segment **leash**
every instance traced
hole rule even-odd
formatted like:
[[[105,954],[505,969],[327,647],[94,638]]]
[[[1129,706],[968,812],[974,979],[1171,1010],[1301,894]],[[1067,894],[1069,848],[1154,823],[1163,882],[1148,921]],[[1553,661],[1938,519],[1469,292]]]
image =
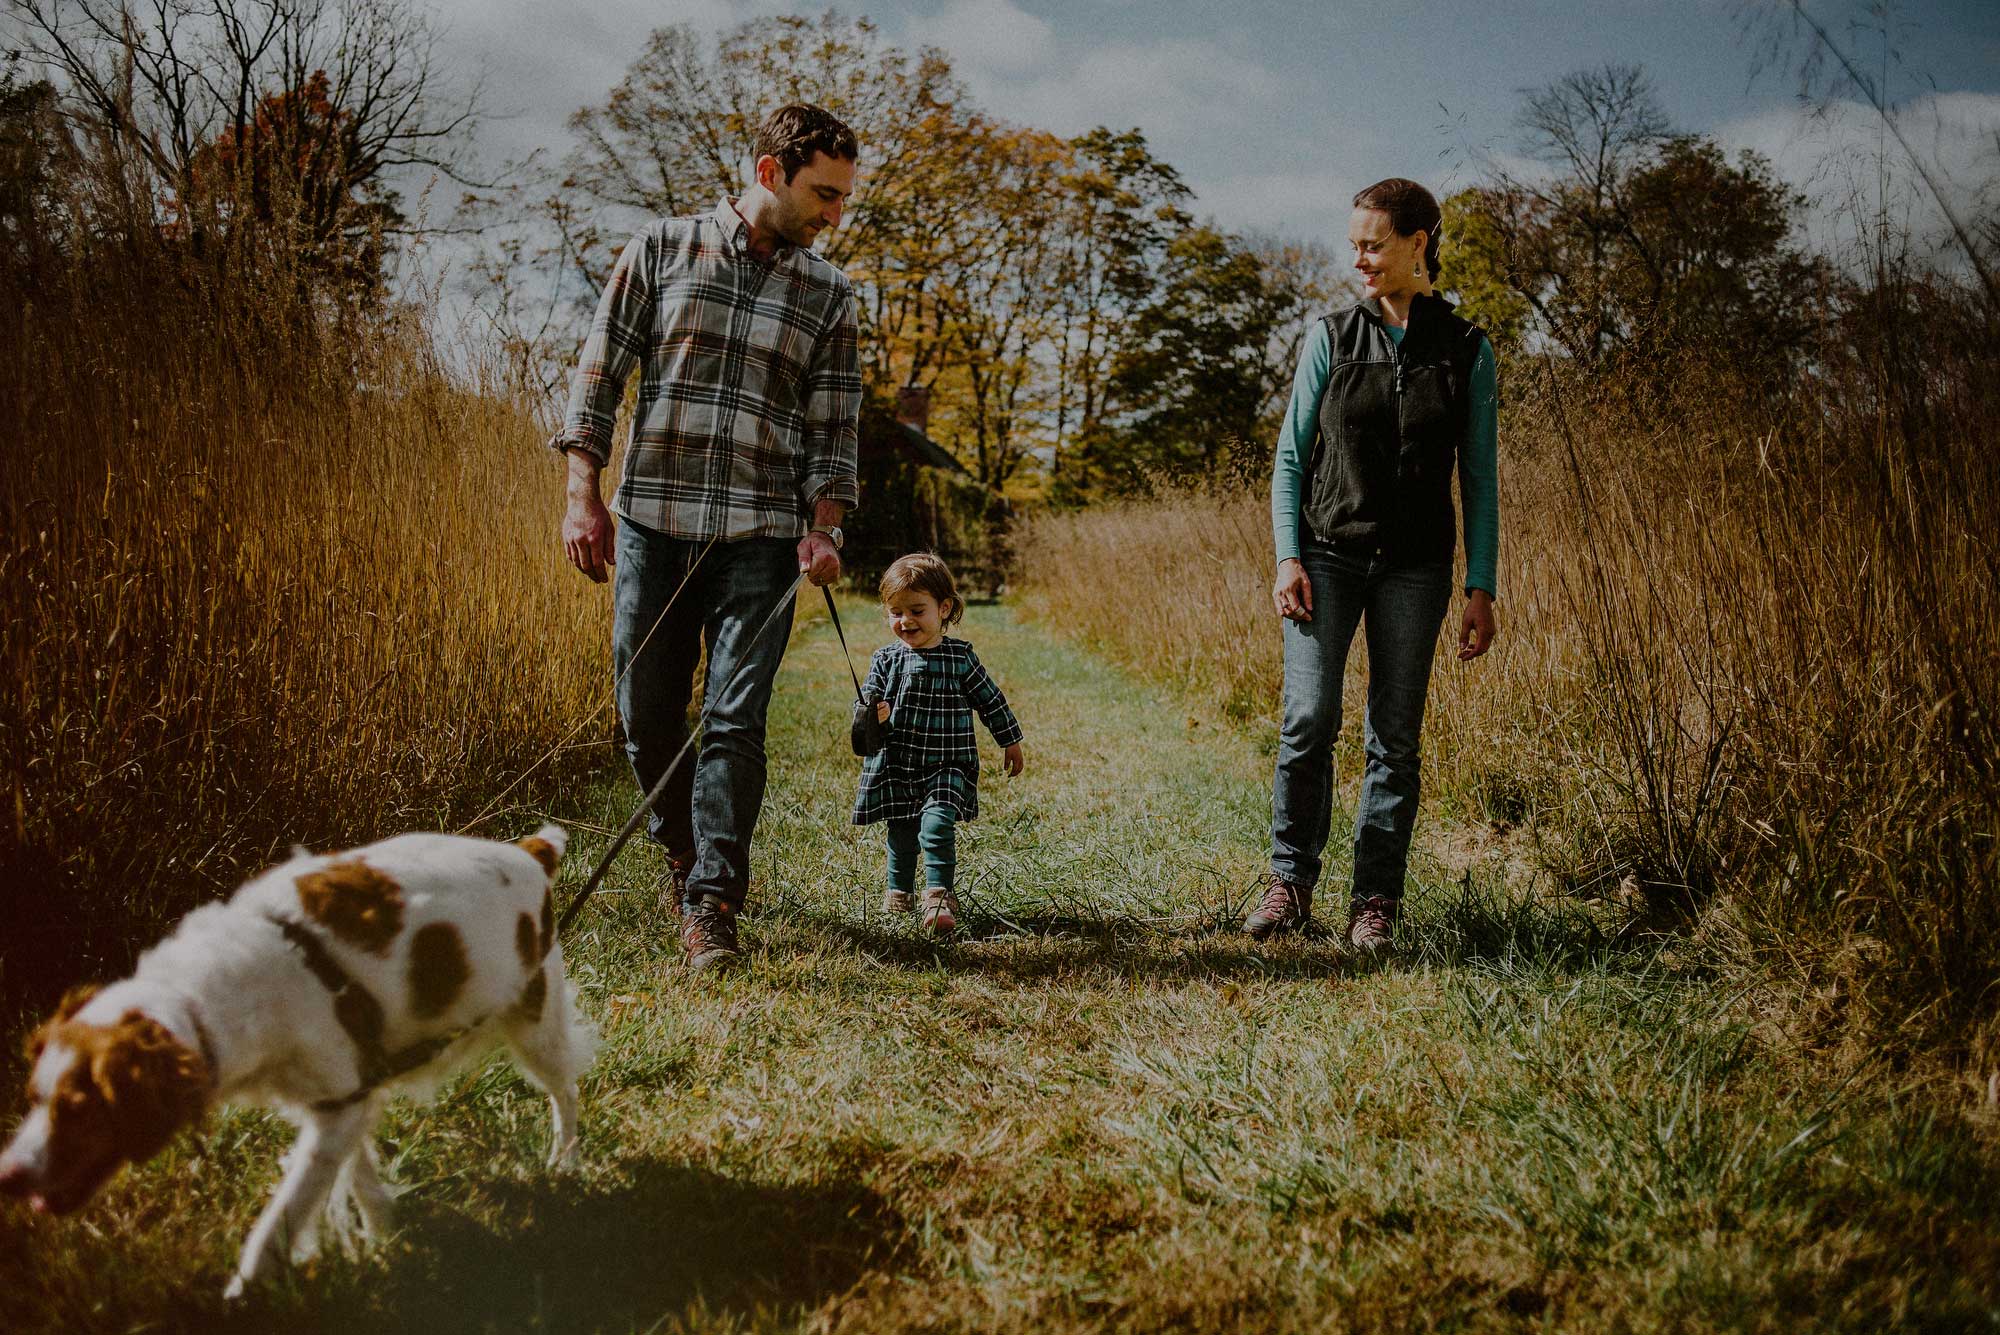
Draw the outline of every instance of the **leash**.
[[[866,703],[862,691],[862,686],[854,666],[841,623],[829,586],[821,586],[827,607],[843,651],[843,658],[849,668],[854,684],[857,703],[866,708]]]
[[[703,731],[717,699],[707,699],[696,727],[690,730],[687,739],[605,852],[583,888],[561,915],[550,940],[560,938],[581,909],[597,890],[612,863],[658,801],[671,777]],[[792,606],[799,586],[805,580],[806,572],[801,571],[744,647],[745,657],[717,697],[726,696],[748,664],[748,650],[760,640],[779,613]]]
[[[618,688],[641,656],[707,555],[720,538],[712,536],[697,555],[622,671],[614,680],[609,697],[586,715],[560,740],[520,773],[475,816],[453,832],[464,835],[496,811],[500,802],[539,768],[571,744],[584,727],[594,720],[605,706],[615,700]]]

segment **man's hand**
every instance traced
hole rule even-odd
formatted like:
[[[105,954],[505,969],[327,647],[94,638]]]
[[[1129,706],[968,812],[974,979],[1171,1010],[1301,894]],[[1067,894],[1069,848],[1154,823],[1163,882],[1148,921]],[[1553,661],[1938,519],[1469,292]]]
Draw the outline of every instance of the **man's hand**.
[[[615,558],[615,523],[598,492],[598,464],[582,449],[570,449],[566,453],[569,465],[566,508],[561,527],[561,539],[565,553],[575,567],[595,582],[604,583]]]
[[[1309,579],[1300,561],[1294,557],[1280,561],[1273,591],[1274,606],[1281,617],[1303,622],[1311,621],[1312,593]]]
[[[1473,589],[1469,595],[1462,614],[1459,635],[1458,659],[1468,661],[1486,653],[1491,646],[1497,633],[1496,621],[1491,594],[1482,589]]]
[[[798,544],[798,568],[814,586],[830,585],[839,578],[841,567],[839,555],[830,538],[820,533],[809,533]]]
[[[891,708],[887,700],[876,703],[875,709],[878,722],[885,724],[889,721]]]
[[[1008,777],[1018,776],[1023,770],[1024,766],[1023,750],[1019,742],[1005,747],[1003,755],[1003,765],[1005,773]]]

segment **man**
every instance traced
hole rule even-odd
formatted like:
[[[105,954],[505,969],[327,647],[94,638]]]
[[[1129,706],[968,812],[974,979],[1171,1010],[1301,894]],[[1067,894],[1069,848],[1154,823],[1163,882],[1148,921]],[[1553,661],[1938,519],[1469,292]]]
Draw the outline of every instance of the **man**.
[[[809,249],[818,232],[837,225],[854,183],[858,145],[850,129],[820,107],[792,104],[772,113],[758,130],[753,187],[700,216],[655,221],[628,243],[606,287],[574,375],[565,423],[550,445],[567,455],[568,496],[561,537],[570,562],[597,583],[615,565],[613,649],[627,753],[642,791],[649,791],[685,745],[692,674],[706,641],[705,726],[694,766],[679,765],[650,818],[649,835],[664,847],[672,870],[662,904],[677,904],[688,963],[698,969],[729,962],[738,952],[735,918],[745,902],[751,838],[765,793],[765,713],[788,638],[789,608],[780,609],[800,573],[819,586],[838,578],[843,514],[857,502],[856,426],[860,397],[854,301],[845,274]],[[616,412],[633,369],[642,372],[631,435],[610,512],[598,493]]]

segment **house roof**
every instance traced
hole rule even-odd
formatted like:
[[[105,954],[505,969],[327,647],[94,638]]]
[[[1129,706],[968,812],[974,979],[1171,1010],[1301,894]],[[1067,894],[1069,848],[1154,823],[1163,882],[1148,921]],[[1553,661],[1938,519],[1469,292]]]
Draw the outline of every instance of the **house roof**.
[[[920,464],[963,474],[970,474],[963,464],[921,430],[907,423],[895,422],[893,428],[902,435],[898,444]]]

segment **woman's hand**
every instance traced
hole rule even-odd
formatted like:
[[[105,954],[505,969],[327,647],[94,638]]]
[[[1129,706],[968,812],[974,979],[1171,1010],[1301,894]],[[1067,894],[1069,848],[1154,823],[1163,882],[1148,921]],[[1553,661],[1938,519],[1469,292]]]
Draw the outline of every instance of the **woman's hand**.
[[[1279,616],[1298,621],[1311,621],[1312,593],[1309,579],[1300,561],[1296,558],[1288,558],[1280,562],[1273,590],[1274,606]]]
[[[887,700],[876,703],[875,709],[878,722],[886,724],[889,720],[891,709]]]
[[[1474,589],[1468,596],[1460,623],[1458,657],[1462,661],[1468,661],[1487,653],[1498,633],[1491,594],[1483,589]]]
[[[1024,761],[1021,743],[1017,743],[1005,747],[1003,755],[1003,765],[1005,773],[1009,777],[1017,776],[1023,771]]]

